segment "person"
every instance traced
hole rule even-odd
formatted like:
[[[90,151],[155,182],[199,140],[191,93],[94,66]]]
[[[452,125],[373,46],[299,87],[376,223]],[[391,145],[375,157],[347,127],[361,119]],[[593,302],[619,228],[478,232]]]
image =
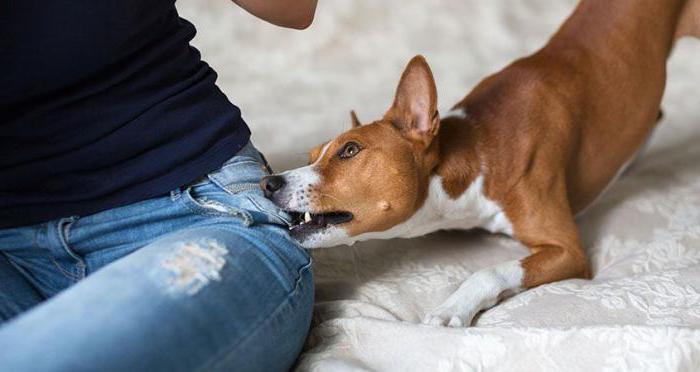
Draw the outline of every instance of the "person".
[[[310,256],[288,236],[289,216],[265,199],[257,182],[270,172],[264,158],[249,141],[250,133],[238,110],[216,86],[216,74],[189,43],[196,33],[193,24],[179,17],[173,0],[26,0],[0,2],[0,249],[0,371],[149,371],[286,370],[293,366],[309,329],[314,293]],[[276,25],[302,29],[312,24],[317,0],[233,0],[243,9]]]

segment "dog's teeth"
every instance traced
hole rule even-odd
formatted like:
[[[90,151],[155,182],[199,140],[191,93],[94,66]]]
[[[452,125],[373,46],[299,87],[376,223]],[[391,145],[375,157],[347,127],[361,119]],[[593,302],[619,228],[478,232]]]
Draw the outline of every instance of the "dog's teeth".
[[[307,211],[304,215],[304,222],[308,222],[307,223],[311,221],[312,219],[311,214],[308,212]]]

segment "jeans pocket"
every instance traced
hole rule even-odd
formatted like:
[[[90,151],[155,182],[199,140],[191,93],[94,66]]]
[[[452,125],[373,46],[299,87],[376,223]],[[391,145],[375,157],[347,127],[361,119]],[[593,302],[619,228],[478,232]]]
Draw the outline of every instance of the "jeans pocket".
[[[194,190],[189,193],[191,202],[198,211],[207,214],[221,215],[223,213],[230,213],[229,207],[233,207],[239,211],[247,213],[255,223],[264,223],[287,226],[291,224],[291,217],[268,199],[264,197],[263,193],[259,186],[260,179],[269,174],[269,167],[265,160],[252,144],[248,144],[235,156],[227,161],[218,169],[208,174],[205,180],[193,186]]]
[[[243,193],[247,199],[248,202],[251,209],[260,213],[264,216],[265,220],[264,222],[289,226],[292,222],[291,216],[278,207],[270,200],[264,197],[262,191],[258,190],[250,190]]]
[[[180,200],[189,210],[200,215],[215,217],[235,217],[240,219],[247,225],[258,223],[281,225],[287,226],[291,224],[291,217],[263,195],[262,191],[255,187],[248,187],[249,183],[239,184],[232,184],[225,188],[216,183],[210,181],[188,187],[180,192]]]
[[[179,198],[182,204],[192,212],[203,216],[214,217],[233,217],[238,219],[246,225],[252,224],[254,220],[253,216],[243,208],[236,203],[228,199],[226,194],[222,192],[218,196],[216,193],[208,192],[199,193],[200,186],[193,187],[189,187],[179,192]]]

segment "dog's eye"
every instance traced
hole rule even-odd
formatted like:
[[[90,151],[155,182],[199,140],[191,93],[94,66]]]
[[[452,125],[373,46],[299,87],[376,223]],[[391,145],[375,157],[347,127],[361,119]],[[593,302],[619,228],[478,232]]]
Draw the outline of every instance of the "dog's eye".
[[[343,147],[338,154],[339,157],[345,159],[352,158],[360,152],[361,148],[357,143],[353,142],[347,142]]]

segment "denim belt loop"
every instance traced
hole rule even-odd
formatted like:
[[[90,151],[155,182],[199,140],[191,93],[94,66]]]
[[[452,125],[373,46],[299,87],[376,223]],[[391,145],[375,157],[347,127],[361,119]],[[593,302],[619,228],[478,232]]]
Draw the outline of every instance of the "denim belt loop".
[[[79,219],[79,216],[72,216],[70,217],[62,218],[58,220],[55,226],[58,241],[65,254],[70,257],[75,261],[74,273],[75,277],[73,279],[77,281],[85,277],[86,275],[86,264],[83,258],[70,247],[70,229],[73,223]]]

